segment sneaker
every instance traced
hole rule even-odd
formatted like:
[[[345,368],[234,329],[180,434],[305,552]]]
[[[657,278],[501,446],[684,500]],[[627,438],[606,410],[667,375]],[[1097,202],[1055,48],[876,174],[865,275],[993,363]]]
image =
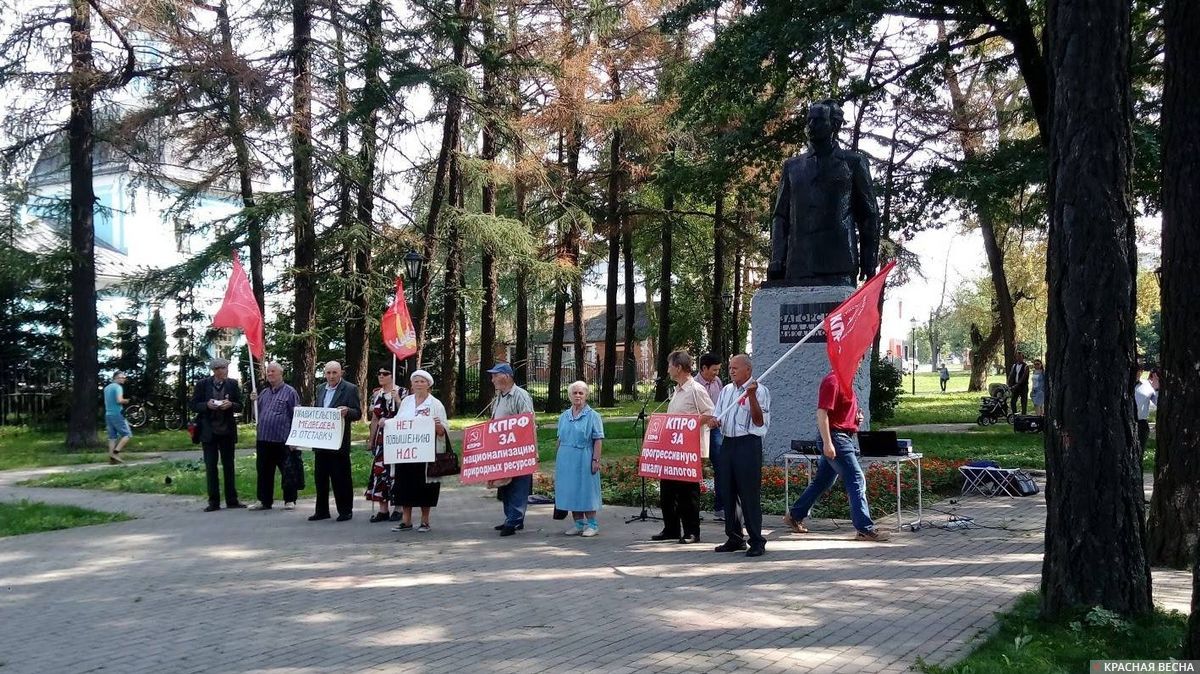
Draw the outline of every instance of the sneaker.
[[[296,503],[294,502],[286,502],[284,506],[284,510],[289,510],[287,511],[295,510],[296,508]]]
[[[571,536],[582,535],[585,529],[585,526],[583,522],[577,520],[574,526],[568,529],[563,532],[565,536]]]
[[[793,533],[809,533],[809,531],[802,521],[797,521],[788,513],[783,516],[783,521],[784,525],[790,528]]]
[[[593,537],[597,536],[599,532],[598,527],[589,525],[582,530],[581,537]]]
[[[858,531],[854,539],[859,541],[880,542],[888,540],[890,536],[888,532],[875,529],[866,532]]]
[[[405,523],[401,522],[396,526],[391,528],[391,531],[396,532],[408,531],[413,529],[413,525],[409,523]]]
[[[419,533],[427,533],[431,531],[431,525],[423,523],[417,527],[416,531]]]
[[[251,511],[267,510],[271,510],[272,506],[262,504],[260,501],[259,503],[255,503],[248,506],[247,509]]]

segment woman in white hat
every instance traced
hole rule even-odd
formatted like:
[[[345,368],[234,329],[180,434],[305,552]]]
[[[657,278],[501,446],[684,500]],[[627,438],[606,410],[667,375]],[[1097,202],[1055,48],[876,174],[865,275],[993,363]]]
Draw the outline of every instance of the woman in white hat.
[[[421,510],[421,521],[416,530],[423,533],[430,531],[430,509],[437,506],[440,493],[440,478],[427,476],[428,463],[395,463],[396,472],[393,489],[393,504],[402,510],[402,520],[392,531],[412,531],[412,510],[415,506]],[[434,420],[436,432],[436,452],[447,452],[447,438],[448,420],[444,405],[429,392],[435,380],[427,371],[419,369],[410,374],[410,386],[411,394],[403,399],[397,417],[431,416]]]

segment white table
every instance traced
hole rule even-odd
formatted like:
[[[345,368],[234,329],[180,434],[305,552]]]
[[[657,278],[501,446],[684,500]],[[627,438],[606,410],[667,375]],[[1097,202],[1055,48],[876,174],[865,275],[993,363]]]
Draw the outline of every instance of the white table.
[[[915,531],[921,528],[923,520],[923,510],[922,453],[912,453],[904,456],[885,456],[871,457],[859,455],[858,459],[861,464],[879,463],[893,465],[896,477],[896,508],[897,532],[907,526]],[[916,464],[917,471],[918,505],[917,519],[907,524],[903,523],[901,511],[901,480],[900,475],[901,465],[910,462]],[[814,466],[823,456],[819,454],[804,454],[791,452],[781,456],[784,466],[785,506],[790,507],[792,503],[790,499],[789,480],[791,464],[796,462],[806,465],[810,484],[815,474]]]

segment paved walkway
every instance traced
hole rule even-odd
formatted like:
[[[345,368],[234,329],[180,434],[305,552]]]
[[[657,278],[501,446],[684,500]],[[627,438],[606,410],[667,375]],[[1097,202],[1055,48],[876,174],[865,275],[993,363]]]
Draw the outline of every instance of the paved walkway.
[[[601,512],[602,534],[594,540],[564,537],[548,506],[531,506],[525,531],[502,540],[490,528],[501,519],[499,504],[481,487],[446,486],[430,534],[390,533],[388,525],[367,523],[368,508],[360,500],[354,521],[308,523],[311,500],[295,511],[202,513],[196,498],[15,487],[15,482],[49,470],[0,472],[0,501],[24,498],[129,512],[138,520],[0,540],[0,668],[5,672],[316,672],[320,671],[453,672],[601,671],[606,672],[903,672],[915,662],[948,663],[962,657],[1018,595],[1036,587],[1041,567],[1043,499],[964,499],[950,507],[992,528],[950,531],[933,528],[899,535],[887,545],[854,542],[847,522],[818,521],[809,536],[769,533],[768,554],[758,560],[710,551],[722,538],[716,524],[704,524],[704,545],[650,544],[655,523],[623,524],[634,509],[611,507]],[[1168,605],[1186,605],[1190,576],[1156,573],[1156,582],[1167,577]],[[947,514],[926,511],[933,523],[945,523]]]

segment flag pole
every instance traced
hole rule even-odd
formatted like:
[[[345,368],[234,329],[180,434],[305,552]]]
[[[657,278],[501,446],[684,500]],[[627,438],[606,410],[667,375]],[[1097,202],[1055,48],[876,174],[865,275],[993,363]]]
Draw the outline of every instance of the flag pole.
[[[257,421],[257,389],[254,365],[254,358],[248,340],[246,346],[250,364],[250,381],[254,399],[251,405],[252,410],[251,415],[252,420],[256,423]]]
[[[801,345],[805,343],[815,335],[817,331],[824,327],[824,321],[822,320],[760,375],[752,379],[754,381],[760,381],[770,374],[774,369],[797,350]],[[740,401],[746,397],[744,393],[742,396],[715,415],[720,420],[728,411],[737,405]]]

